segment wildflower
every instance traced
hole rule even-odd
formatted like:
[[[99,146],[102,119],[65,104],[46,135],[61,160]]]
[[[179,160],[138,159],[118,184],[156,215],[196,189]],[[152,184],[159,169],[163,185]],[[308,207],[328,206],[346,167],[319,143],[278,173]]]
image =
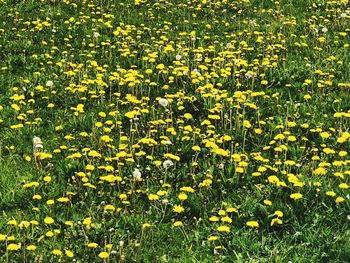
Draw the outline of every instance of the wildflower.
[[[254,76],[253,72],[249,71],[245,73],[245,77],[248,79],[252,78]]]
[[[222,232],[230,232],[230,227],[228,226],[219,226],[218,228],[217,226],[217,231]]]
[[[110,205],[106,205],[104,208],[105,211],[115,211],[116,209],[114,206],[109,204]]]
[[[109,258],[109,253],[104,251],[105,252],[100,252],[98,256],[103,259],[108,258]]]
[[[246,225],[252,228],[258,228],[259,226],[259,225],[258,221],[250,221],[246,222]]]
[[[344,157],[347,156],[348,153],[345,151],[339,151],[339,153],[338,153],[340,157]]]
[[[328,172],[327,171],[326,169],[322,167],[319,167],[313,171],[313,174],[316,175],[324,175]]]
[[[55,248],[52,252],[53,255],[58,256],[62,256],[62,254],[63,254],[61,250],[56,249]]]
[[[71,258],[74,257],[74,253],[70,250],[65,250],[65,252],[66,256]]]
[[[321,138],[326,139],[330,137],[331,135],[331,134],[327,132],[324,132],[320,133]]]
[[[175,221],[177,222],[174,222],[173,226],[178,227],[184,226],[182,225],[184,224],[180,221]]]
[[[43,149],[43,146],[42,141],[40,137],[34,136],[33,141],[33,147],[34,151],[38,150],[39,149]]]
[[[49,80],[46,82],[46,86],[50,88],[53,87],[54,84],[53,81]]]
[[[346,200],[342,197],[337,197],[335,201],[337,204],[344,202]]]
[[[218,215],[222,216],[226,215],[226,211],[222,209],[221,208],[218,212]]]
[[[170,160],[165,160],[163,163],[163,167],[164,169],[168,169],[170,167],[174,165],[174,163]]]
[[[175,213],[181,213],[185,211],[185,209],[180,205],[174,205],[173,210]]]
[[[96,39],[100,37],[100,33],[98,32],[94,32],[93,35],[94,38]]]
[[[47,231],[45,235],[48,237],[53,237],[54,236],[54,232],[50,231],[48,231],[48,233]]]
[[[64,203],[69,201],[69,198],[65,197],[61,197],[56,200],[59,202]]]
[[[332,197],[336,196],[336,193],[333,191],[328,191],[327,190],[326,195]]]
[[[218,237],[214,235],[208,237],[208,241],[214,241],[218,239]]]
[[[212,216],[208,219],[210,220],[208,221],[215,222],[219,221],[219,218],[216,216]]]
[[[48,205],[52,205],[56,202],[54,200],[50,199],[46,201],[46,204]]]
[[[14,251],[16,251],[20,249],[21,245],[19,244],[11,243],[7,245],[7,250]]]
[[[177,59],[175,60],[179,60],[178,61],[182,59],[182,56],[178,54],[177,54],[175,58]]]
[[[133,172],[133,176],[135,180],[140,180],[141,178],[141,173],[138,168],[135,168]]]
[[[91,229],[89,228],[93,227],[94,224],[92,222],[92,218],[90,217],[86,217],[88,218],[84,218],[83,223],[83,225],[85,225],[87,229]]]
[[[26,250],[31,251],[35,251],[37,247],[38,246],[32,245],[28,245],[26,248]]]
[[[249,127],[250,129],[252,125],[251,124],[249,121],[250,120],[245,120],[244,119],[243,124],[244,127],[249,129]]]
[[[185,187],[181,187],[180,190],[185,192],[194,193],[195,191],[192,187],[184,186]]]
[[[192,146],[192,150],[199,152],[201,149],[199,146],[195,145],[196,146]]]
[[[44,223],[46,224],[50,224],[54,223],[54,219],[51,217],[47,217],[44,219]]]
[[[290,198],[296,200],[300,199],[304,196],[300,193],[294,193],[290,195]]]
[[[150,201],[155,201],[159,200],[159,196],[155,194],[150,194],[149,193],[148,198]]]
[[[273,203],[269,200],[264,200],[263,203],[268,206],[271,206],[272,204]]]
[[[167,99],[163,98],[159,99],[158,103],[163,107],[164,107],[164,108],[168,106],[169,102]]]
[[[284,222],[279,218],[273,218],[271,221],[270,226],[273,226],[277,224],[280,225]]]
[[[230,217],[226,216],[224,217],[223,218],[222,216],[221,221],[227,223],[232,223],[232,219]]]
[[[181,201],[183,201],[187,199],[188,197],[185,193],[181,193],[178,195],[178,199]]]
[[[163,196],[167,195],[167,191],[161,190],[160,189],[157,193],[158,196]]]
[[[348,189],[349,187],[349,185],[345,183],[341,183],[340,185],[339,183],[339,188],[344,189]]]
[[[283,212],[278,210],[274,212],[274,216],[275,215],[278,217],[283,217]]]
[[[32,199],[35,200],[41,200],[42,198],[42,196],[37,194],[33,196]]]
[[[191,119],[192,119],[192,115],[189,113],[185,113],[184,116],[184,118],[188,120]]]
[[[99,245],[98,244],[93,242],[86,245],[90,248],[95,248]]]
[[[64,224],[71,227],[74,225],[73,221],[65,221]]]
[[[6,223],[9,225],[17,226],[15,225],[17,225],[17,221],[14,219],[10,220]]]
[[[226,212],[231,213],[233,212],[238,213],[238,209],[233,207],[230,207],[226,209]]]
[[[51,176],[46,176],[42,179],[46,182],[51,182],[52,178]]]
[[[152,225],[148,223],[144,223],[142,226],[142,228],[150,228]]]

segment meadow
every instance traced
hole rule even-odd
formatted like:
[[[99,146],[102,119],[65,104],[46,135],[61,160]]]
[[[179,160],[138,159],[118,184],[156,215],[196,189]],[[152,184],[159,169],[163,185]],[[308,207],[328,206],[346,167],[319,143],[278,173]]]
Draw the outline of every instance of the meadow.
[[[350,1],[343,0],[115,0],[0,0],[0,262],[290,262],[350,262],[350,158]]]

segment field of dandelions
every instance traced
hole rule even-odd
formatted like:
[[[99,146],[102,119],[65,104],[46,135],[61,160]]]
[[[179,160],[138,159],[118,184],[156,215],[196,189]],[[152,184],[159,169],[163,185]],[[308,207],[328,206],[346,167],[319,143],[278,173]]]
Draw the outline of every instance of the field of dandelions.
[[[317,262],[350,262],[350,257],[350,142],[350,2],[346,0],[156,0],[0,0],[0,262]]]

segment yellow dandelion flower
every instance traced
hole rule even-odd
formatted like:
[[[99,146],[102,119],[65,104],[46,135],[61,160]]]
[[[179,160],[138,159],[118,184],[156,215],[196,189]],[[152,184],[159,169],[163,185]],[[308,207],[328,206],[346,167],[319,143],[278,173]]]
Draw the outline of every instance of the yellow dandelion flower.
[[[214,241],[218,239],[218,237],[214,235],[208,237],[208,241]]]
[[[109,258],[109,253],[104,251],[105,252],[100,252],[98,256],[103,259]]]
[[[95,248],[99,245],[98,244],[93,242],[86,245],[90,248]]]
[[[246,225],[249,227],[254,228],[258,228],[259,226],[259,225],[258,221],[249,221],[245,223],[247,224]]]
[[[178,195],[178,199],[181,201],[183,201],[187,199],[188,197],[185,193],[181,193]]]
[[[217,226],[217,231],[222,232],[230,232],[230,227],[228,226],[219,226],[218,228]]]
[[[192,115],[189,113],[185,113],[184,116],[184,118],[190,120],[188,119],[192,119]]]
[[[337,197],[335,201],[337,204],[344,202],[346,200],[342,197]]]
[[[174,205],[173,210],[175,213],[181,213],[185,211],[185,209],[180,205]]]
[[[47,217],[44,219],[44,223],[46,224],[50,224],[54,223],[54,219],[51,217]]]
[[[282,211],[277,210],[277,211],[274,212],[274,216],[275,215],[278,217],[283,217],[283,215],[284,215]]]
[[[336,193],[333,191],[328,191],[327,190],[326,195],[332,197],[336,196]]]
[[[300,193],[294,193],[290,195],[290,198],[296,200],[300,199],[304,196]]]
[[[230,217],[226,216],[224,217],[223,218],[222,216],[221,221],[227,223],[232,223],[232,219]]]
[[[73,251],[69,250],[65,250],[65,254],[66,256],[71,258],[75,256],[74,255]]]
[[[345,183],[341,183],[341,185],[340,183],[338,187],[342,189],[348,189],[349,187],[349,185]]]
[[[31,251],[35,251],[37,247],[38,246],[32,245],[28,245],[26,248],[26,250]]]
[[[210,220],[208,221],[215,222],[219,221],[219,218],[216,216],[212,216],[208,219]]]
[[[150,228],[152,225],[148,223],[144,223],[142,226],[142,228]]]
[[[272,204],[273,203],[269,200],[264,200],[263,203],[268,206],[271,206]]]
[[[183,223],[180,221],[176,221],[172,224],[174,225],[172,226],[179,227],[183,226]]]
[[[7,245],[7,250],[12,251],[16,251],[20,249],[21,245],[19,244],[11,243]]]
[[[55,248],[52,252],[53,255],[58,256],[62,256],[63,254],[61,250],[56,249]]]
[[[284,222],[279,218],[273,218],[271,221],[270,226],[273,226],[277,224],[278,225],[280,225]]]
[[[148,198],[150,201],[155,201],[159,200],[159,196],[156,194],[150,194],[149,193]]]

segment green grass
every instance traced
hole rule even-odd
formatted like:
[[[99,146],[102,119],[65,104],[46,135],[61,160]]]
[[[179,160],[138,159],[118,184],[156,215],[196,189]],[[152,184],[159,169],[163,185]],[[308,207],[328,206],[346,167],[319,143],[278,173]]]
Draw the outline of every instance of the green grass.
[[[191,1],[132,1],[62,0],[20,1],[0,0],[0,262],[165,262],[350,262],[349,230],[349,160],[348,155],[350,138],[349,55],[350,10],[347,1],[237,1],[213,0]],[[39,136],[44,148],[34,147],[33,138]],[[136,168],[141,172],[141,181],[133,177]],[[165,169],[164,162],[170,160],[173,165]],[[158,99],[166,99],[166,105],[162,106]]]

